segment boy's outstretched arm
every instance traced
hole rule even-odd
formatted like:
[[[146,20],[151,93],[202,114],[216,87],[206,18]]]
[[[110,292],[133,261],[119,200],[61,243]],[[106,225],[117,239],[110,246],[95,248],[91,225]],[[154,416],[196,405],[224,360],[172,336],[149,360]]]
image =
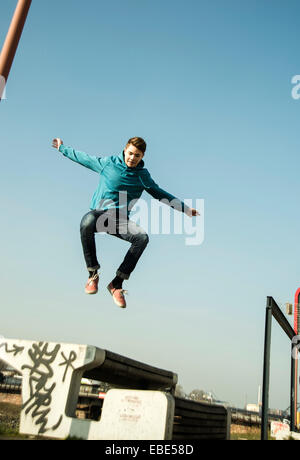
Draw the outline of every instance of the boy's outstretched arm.
[[[105,164],[108,161],[109,157],[102,158],[89,155],[83,152],[77,151],[70,147],[66,147],[63,142],[60,138],[54,138],[52,142],[52,146],[61,152],[65,156],[73,161],[82,165],[94,171],[99,173],[102,171]]]
[[[149,174],[149,175],[146,179],[144,186],[146,191],[154,198],[160,201],[162,201],[179,211],[183,212],[190,217],[201,215],[196,209],[188,207],[186,204],[171,194],[167,192],[158,186]]]

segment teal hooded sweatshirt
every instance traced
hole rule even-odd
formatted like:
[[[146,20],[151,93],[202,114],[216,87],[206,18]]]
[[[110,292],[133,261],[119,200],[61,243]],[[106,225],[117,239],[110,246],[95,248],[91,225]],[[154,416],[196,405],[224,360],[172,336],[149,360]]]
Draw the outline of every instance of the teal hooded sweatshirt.
[[[124,150],[119,156],[99,157],[89,155],[83,152],[77,151],[72,148],[61,145],[59,150],[65,157],[90,169],[99,174],[100,178],[99,184],[91,200],[90,209],[94,210],[123,209],[129,215],[132,208],[135,203],[141,196],[144,190],[157,200],[167,200],[166,204],[170,204],[173,208],[183,212],[188,208],[184,203],[174,196],[162,189],[155,183],[147,169],[144,166],[144,161],[142,160],[137,167],[131,168],[127,166],[124,160]]]

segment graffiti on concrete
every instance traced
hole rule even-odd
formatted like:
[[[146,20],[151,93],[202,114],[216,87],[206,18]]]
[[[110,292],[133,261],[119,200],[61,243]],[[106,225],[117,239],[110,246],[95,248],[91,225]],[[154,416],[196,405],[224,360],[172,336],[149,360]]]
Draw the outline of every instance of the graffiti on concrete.
[[[5,348],[5,352],[9,354],[12,353],[15,355],[13,356],[17,356],[17,354],[22,353],[24,351],[24,347],[20,347],[14,344],[12,349],[10,351],[7,343],[2,343],[1,345],[0,343],[0,348],[3,347]]]
[[[53,365],[58,357],[59,352],[61,348],[60,344],[55,345],[53,349],[49,349],[49,343],[40,342],[34,343],[28,353],[32,364],[22,366],[22,370],[29,369],[29,380],[30,396],[28,400],[23,403],[22,409],[25,409],[25,415],[30,414],[34,421],[35,425],[39,426],[39,434],[43,434],[50,430],[55,431],[60,425],[63,419],[63,414],[59,416],[56,423],[52,426],[48,428],[48,418],[51,411],[52,395],[57,383],[53,378],[54,376]],[[61,354],[64,360],[59,366],[66,366],[65,372],[63,378],[64,383],[67,372],[70,367],[73,369],[72,363],[76,360],[77,356],[75,352],[72,351],[67,359],[62,351]],[[52,379],[52,385],[48,382]]]
[[[66,375],[69,368],[70,366],[74,371],[74,368],[72,364],[75,360],[76,362],[77,357],[76,353],[73,351],[71,351],[69,357],[67,359],[62,351],[61,354],[65,361],[59,364],[59,366],[66,366],[64,374],[62,381],[65,382]]]
[[[30,396],[28,400],[23,403],[22,409],[26,409],[25,414],[31,413],[32,418],[35,419],[35,424],[39,425],[39,435],[44,433],[50,428],[47,428],[48,420],[48,415],[51,411],[52,394],[56,384],[55,382],[47,388],[47,384],[48,380],[53,378],[53,370],[51,366],[55,360],[61,345],[56,345],[54,349],[50,351],[48,349],[48,343],[33,344],[28,353],[33,365],[23,365],[21,370],[29,369],[30,373],[29,376]],[[58,428],[62,420],[62,416],[60,416],[58,421],[52,429]]]

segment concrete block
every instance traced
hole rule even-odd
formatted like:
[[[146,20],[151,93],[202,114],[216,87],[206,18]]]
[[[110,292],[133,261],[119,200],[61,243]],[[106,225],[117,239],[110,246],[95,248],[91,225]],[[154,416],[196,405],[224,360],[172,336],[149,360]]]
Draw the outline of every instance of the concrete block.
[[[125,390],[111,390],[106,394],[100,422],[75,418],[76,407],[81,380],[84,372],[102,365],[105,359],[105,351],[92,346],[60,343],[39,342],[9,339],[0,339],[0,359],[22,374],[22,407],[20,423],[20,433],[35,436],[42,436],[59,439],[64,439],[70,436],[85,439],[125,439],[151,439],[156,440],[171,439],[174,415],[174,398],[169,394],[159,391]]]
[[[114,389],[108,392],[105,398],[102,411],[101,424],[100,439],[121,440],[157,440],[172,439],[175,404],[174,398],[169,394],[157,391],[128,390]]]

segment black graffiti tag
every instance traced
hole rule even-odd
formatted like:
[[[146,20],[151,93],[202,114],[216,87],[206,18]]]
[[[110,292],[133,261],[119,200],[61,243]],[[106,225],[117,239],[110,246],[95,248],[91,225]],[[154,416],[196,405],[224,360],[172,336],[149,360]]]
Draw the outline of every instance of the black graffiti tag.
[[[29,369],[30,371],[29,381],[30,391],[30,398],[23,404],[22,409],[26,409],[25,414],[31,413],[32,418],[35,419],[35,424],[40,425],[38,434],[42,434],[49,430],[54,430],[58,428],[62,421],[63,417],[61,414],[56,424],[50,428],[47,428],[48,420],[48,415],[51,411],[52,394],[57,384],[52,382],[52,386],[47,387],[48,380],[52,379],[54,374],[51,366],[54,362],[61,347],[58,343],[51,352],[48,350],[49,344],[41,342],[39,343],[34,343],[28,353],[29,356],[32,362],[32,365],[23,365],[21,369]]]
[[[65,382],[66,375],[69,368],[70,366],[74,371],[74,368],[72,364],[75,360],[76,362],[77,357],[76,353],[73,351],[71,351],[69,355],[69,358],[66,358],[66,357],[62,351],[61,354],[65,361],[59,364],[59,366],[66,366],[62,382]]]
[[[17,354],[22,353],[24,351],[24,347],[20,347],[15,344],[14,344],[12,349],[10,351],[7,343],[2,343],[0,346],[0,348],[3,347],[5,348],[5,352],[8,353],[13,353],[15,357]]]

